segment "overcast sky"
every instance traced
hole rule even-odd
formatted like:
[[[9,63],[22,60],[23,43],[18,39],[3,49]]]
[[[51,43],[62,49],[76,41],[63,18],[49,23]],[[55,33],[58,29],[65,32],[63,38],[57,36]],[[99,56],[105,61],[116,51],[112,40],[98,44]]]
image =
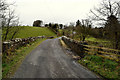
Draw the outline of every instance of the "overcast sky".
[[[25,25],[30,25],[32,26],[33,21],[36,20],[41,20],[45,23],[53,22],[56,23],[60,23],[67,24],[71,22],[75,22],[79,19],[84,19],[86,18],[88,13],[89,13],[90,9],[93,9],[95,5],[96,6],[97,6],[101,0],[8,0],[9,3],[13,2],[17,5],[15,9],[16,9],[16,14],[19,15],[21,23]]]

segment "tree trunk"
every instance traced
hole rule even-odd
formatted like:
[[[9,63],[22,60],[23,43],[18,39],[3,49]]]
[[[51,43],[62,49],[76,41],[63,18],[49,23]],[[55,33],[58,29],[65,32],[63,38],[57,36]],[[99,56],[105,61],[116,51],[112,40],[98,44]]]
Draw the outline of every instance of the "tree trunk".
[[[85,41],[85,36],[83,36],[83,40],[81,41]]]
[[[11,38],[11,40],[12,40],[17,32],[18,31],[14,32]]]
[[[8,39],[7,38],[8,32],[9,32],[9,28],[7,28],[4,40]]]

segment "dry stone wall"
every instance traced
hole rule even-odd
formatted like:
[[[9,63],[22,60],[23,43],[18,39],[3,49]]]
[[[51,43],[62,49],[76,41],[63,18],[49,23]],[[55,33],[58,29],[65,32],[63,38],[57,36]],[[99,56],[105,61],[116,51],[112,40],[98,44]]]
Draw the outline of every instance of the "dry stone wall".
[[[65,36],[63,36],[62,39],[65,43],[65,44],[69,45],[67,46],[69,47],[75,52],[82,58],[85,56],[85,49],[83,48],[85,48],[84,44],[88,44],[84,42],[78,42]]]
[[[25,46],[30,43],[36,41],[37,39],[41,39],[46,37],[44,36],[39,36],[37,37],[22,38],[17,38],[12,40],[6,41],[2,43],[2,53],[8,53],[9,50],[9,52],[16,51],[14,50],[20,47]]]

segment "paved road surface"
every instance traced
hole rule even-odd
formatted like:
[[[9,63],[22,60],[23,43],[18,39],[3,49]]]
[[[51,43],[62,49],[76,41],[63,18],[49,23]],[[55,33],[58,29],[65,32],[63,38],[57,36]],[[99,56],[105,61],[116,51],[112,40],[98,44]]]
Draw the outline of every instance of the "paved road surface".
[[[21,65],[16,72],[14,76],[14,78],[96,78],[97,76],[91,72],[87,70],[87,69],[80,65],[67,55],[64,52],[63,48],[62,48],[58,39],[49,39],[43,42],[27,56]]]

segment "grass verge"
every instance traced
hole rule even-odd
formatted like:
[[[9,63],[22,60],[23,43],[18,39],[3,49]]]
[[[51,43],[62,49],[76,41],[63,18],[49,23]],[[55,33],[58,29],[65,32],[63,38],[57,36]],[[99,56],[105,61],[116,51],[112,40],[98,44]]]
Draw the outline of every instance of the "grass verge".
[[[27,55],[34,49],[42,42],[47,39],[40,39],[32,43],[27,45],[28,46],[22,47],[16,50],[16,52],[13,52],[12,55],[9,56],[9,57],[3,54],[3,57],[2,60],[3,58],[2,63],[2,77],[5,78],[9,78],[13,75],[16,70],[20,65],[26,56]]]
[[[116,80],[120,79],[119,74],[120,68],[119,63],[116,62],[108,59],[105,59],[99,56],[95,55],[86,55],[86,56],[78,61],[79,63],[85,66],[92,71],[93,71],[101,76],[106,79],[112,80]]]
[[[86,53],[85,57],[78,60],[78,62],[86,67],[90,70],[94,72],[107,80],[119,80],[120,78],[120,66],[119,62],[115,61],[116,60],[111,60],[105,57],[99,56],[96,50],[93,50],[95,51],[93,52],[97,54],[91,54]],[[108,49],[106,48],[107,50],[111,50],[108,48]],[[93,53],[92,51],[89,52]],[[109,52],[105,52],[108,53],[109,55]],[[112,52],[111,55],[113,54]],[[100,40],[99,42],[101,42]],[[97,47],[96,45],[95,47]]]

